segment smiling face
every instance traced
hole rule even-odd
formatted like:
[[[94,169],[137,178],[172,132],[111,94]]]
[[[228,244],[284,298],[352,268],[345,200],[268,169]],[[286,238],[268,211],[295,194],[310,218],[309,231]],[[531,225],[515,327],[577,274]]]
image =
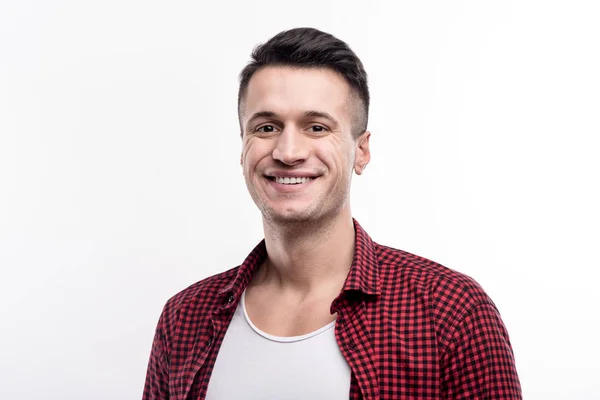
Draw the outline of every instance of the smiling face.
[[[247,187],[251,196],[267,220],[277,223],[314,222],[335,216],[346,210],[349,216],[349,197],[352,169],[361,174],[369,159],[369,131],[354,139],[351,135],[357,101],[346,81],[333,70],[320,68],[266,67],[256,72],[250,80],[242,106],[240,115],[243,139],[241,162]]]

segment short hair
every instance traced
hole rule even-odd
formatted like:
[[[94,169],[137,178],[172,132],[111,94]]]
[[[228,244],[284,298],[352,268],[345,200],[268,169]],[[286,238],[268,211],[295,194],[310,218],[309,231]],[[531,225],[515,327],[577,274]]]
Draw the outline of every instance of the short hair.
[[[241,106],[251,78],[260,69],[269,66],[276,66],[306,68],[328,68],[340,74],[348,84],[360,102],[352,129],[352,135],[355,139],[367,129],[368,114],[370,99],[366,72],[361,61],[345,42],[328,33],[312,28],[304,28],[292,29],[280,32],[265,43],[255,47],[251,55],[252,59],[249,63],[241,72],[239,77],[240,81],[238,96],[238,114],[242,131],[241,120],[242,111]]]

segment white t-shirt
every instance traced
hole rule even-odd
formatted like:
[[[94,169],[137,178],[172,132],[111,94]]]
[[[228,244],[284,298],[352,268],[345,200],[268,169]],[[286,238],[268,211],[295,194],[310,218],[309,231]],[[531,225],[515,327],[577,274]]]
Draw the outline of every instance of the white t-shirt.
[[[335,321],[315,331],[301,336],[283,337],[268,334],[258,329],[250,320],[246,311],[244,291],[218,353],[214,368],[208,386],[206,400],[304,400],[308,399],[347,400],[349,396],[351,370],[339,349],[334,334]]]

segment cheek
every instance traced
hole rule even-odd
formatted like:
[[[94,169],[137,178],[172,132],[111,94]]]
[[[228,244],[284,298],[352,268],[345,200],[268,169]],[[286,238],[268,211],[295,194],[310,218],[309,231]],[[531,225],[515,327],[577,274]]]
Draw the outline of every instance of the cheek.
[[[341,175],[348,172],[345,170],[351,169],[353,165],[353,148],[346,143],[341,141],[331,143],[327,146],[321,147],[316,153],[321,160],[328,168],[331,172],[335,171],[336,174]]]
[[[242,162],[244,173],[248,175],[254,171],[261,160],[265,158],[269,153],[269,152],[265,145],[258,142],[250,141],[245,144],[242,150]]]

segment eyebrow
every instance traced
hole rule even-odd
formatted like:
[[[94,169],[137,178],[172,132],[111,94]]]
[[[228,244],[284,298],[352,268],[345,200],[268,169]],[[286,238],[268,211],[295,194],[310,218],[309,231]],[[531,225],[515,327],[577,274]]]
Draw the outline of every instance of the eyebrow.
[[[329,113],[314,110],[310,110],[303,113],[303,118],[309,118],[313,117],[322,118],[327,120],[339,126],[339,122],[333,117]],[[279,117],[275,112],[269,111],[261,111],[254,113],[248,121],[247,126],[249,126],[252,121],[259,118],[273,118],[278,119]]]
[[[276,113],[269,111],[262,111],[254,113],[247,123],[248,127],[252,121],[259,118],[276,118],[278,117]]]
[[[308,111],[303,114],[304,118],[314,117],[326,119],[333,123],[337,125],[339,125],[338,121],[332,116],[329,114],[325,112],[315,111]]]

